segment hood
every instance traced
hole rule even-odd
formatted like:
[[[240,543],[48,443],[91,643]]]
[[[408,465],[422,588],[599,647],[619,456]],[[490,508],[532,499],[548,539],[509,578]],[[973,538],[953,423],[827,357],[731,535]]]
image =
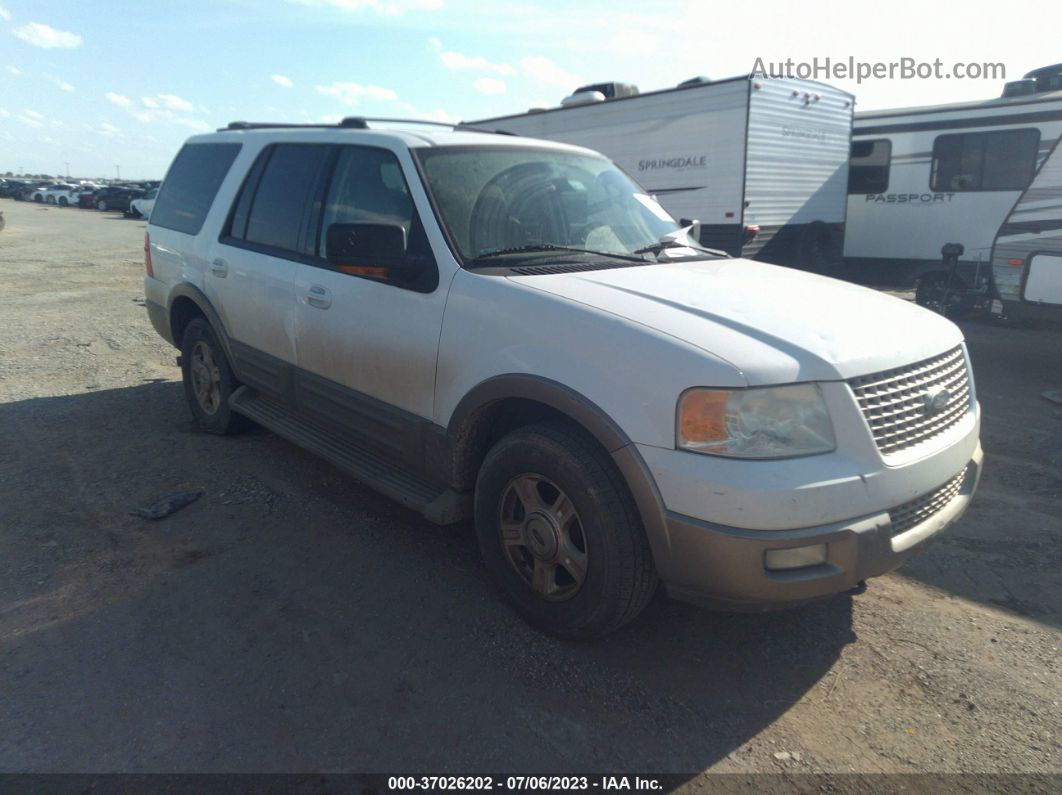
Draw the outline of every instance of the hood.
[[[918,361],[951,349],[962,341],[962,334],[952,322],[914,304],[877,291],[826,277],[750,260],[721,260],[662,263],[643,267],[625,267],[586,272],[508,277],[521,284],[607,312],[682,340],[734,365],[751,385],[846,379]]]

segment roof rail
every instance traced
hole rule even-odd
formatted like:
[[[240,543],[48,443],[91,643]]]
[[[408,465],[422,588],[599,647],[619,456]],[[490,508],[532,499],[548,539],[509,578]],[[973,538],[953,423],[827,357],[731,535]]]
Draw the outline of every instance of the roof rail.
[[[397,123],[427,125],[445,127],[451,129],[503,135],[516,135],[512,132],[498,129],[490,129],[472,126],[463,122],[450,123],[430,120],[390,117],[371,117],[352,116],[341,119],[337,124],[323,123],[298,123],[233,121],[223,128],[218,128],[218,132],[237,130],[267,129],[274,128],[328,128],[355,129],[369,129],[369,122]]]

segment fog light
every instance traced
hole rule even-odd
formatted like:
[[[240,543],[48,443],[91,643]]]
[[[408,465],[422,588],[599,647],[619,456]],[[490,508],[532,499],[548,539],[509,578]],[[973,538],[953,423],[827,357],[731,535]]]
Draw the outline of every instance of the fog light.
[[[777,571],[804,568],[824,564],[827,559],[827,544],[817,544],[793,548],[768,550],[765,554],[765,565],[767,570]]]

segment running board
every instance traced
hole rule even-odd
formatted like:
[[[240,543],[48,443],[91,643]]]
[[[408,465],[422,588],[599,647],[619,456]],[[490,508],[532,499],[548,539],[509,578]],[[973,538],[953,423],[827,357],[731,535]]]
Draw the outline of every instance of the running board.
[[[284,439],[328,461],[359,482],[411,509],[418,511],[428,520],[438,524],[450,524],[467,518],[471,513],[471,496],[436,485],[345,439],[325,427],[298,415],[279,402],[264,396],[243,385],[232,394],[229,401],[232,410],[258,423]]]

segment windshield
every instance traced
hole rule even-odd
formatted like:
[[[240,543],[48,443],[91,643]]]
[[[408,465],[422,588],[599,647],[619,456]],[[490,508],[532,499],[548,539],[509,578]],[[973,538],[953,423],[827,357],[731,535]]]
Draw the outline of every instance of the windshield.
[[[679,227],[659,204],[606,158],[543,148],[460,146],[416,150],[441,221],[465,262],[516,255],[524,256],[558,256],[551,246],[584,249],[595,253],[629,255],[654,244]]]

